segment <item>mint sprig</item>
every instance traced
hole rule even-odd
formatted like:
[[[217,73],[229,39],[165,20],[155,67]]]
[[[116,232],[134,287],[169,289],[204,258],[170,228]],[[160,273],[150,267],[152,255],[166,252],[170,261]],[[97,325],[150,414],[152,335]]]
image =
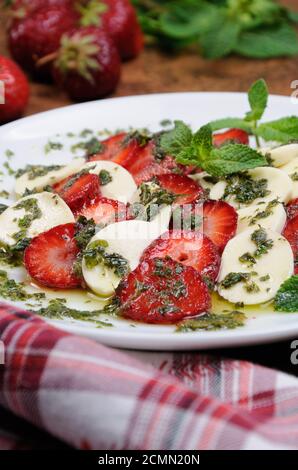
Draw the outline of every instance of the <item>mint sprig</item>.
[[[298,312],[298,275],[294,275],[283,283],[275,297],[274,303],[274,307],[276,311],[287,312]]]
[[[210,124],[213,131],[234,127],[241,129],[256,137],[257,145],[260,146],[260,137],[266,141],[275,141],[285,145],[287,142],[298,139],[298,117],[296,116],[285,117],[277,120],[263,123],[260,123],[261,120],[267,107],[269,94],[266,82],[262,78],[252,85],[248,93],[248,98],[250,109],[243,118],[237,117],[228,118],[229,117],[213,121]]]
[[[160,141],[160,145],[163,151],[174,156],[177,162],[184,165],[195,165],[206,171],[211,175],[216,177],[220,177],[262,166],[268,165],[266,158],[255,150],[245,145],[239,144],[230,144],[226,145],[221,148],[214,148],[212,144],[212,127],[208,124],[200,128],[197,132],[193,133],[187,125],[181,121],[175,121],[175,125],[174,129],[162,135]]]
[[[235,52],[246,57],[261,58],[284,56],[292,56],[298,54],[298,38],[295,30],[298,14],[289,10],[275,0],[152,0],[132,0],[137,10],[140,22],[145,33],[150,40],[164,49],[172,50],[180,50],[192,44],[199,47],[200,52],[205,58],[214,59],[226,56]]]

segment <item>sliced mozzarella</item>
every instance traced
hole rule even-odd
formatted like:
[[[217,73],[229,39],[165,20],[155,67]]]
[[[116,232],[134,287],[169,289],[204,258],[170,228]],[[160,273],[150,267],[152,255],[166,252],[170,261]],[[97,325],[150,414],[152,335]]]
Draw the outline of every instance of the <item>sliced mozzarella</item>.
[[[264,155],[268,155],[268,156],[272,161],[273,165],[276,167],[280,167],[287,164],[288,163],[293,160],[293,159],[298,157],[298,145],[297,143],[293,143],[291,144],[284,145],[271,149],[273,148],[266,148],[260,149],[260,152]]]
[[[273,247],[269,249],[268,253],[262,255],[258,258],[255,258],[256,262],[253,266],[249,267],[245,264],[241,263],[239,259],[245,253],[254,253],[256,249],[256,245],[251,239],[251,235],[257,229],[253,228],[241,233],[229,241],[223,253],[218,282],[221,283],[230,273],[249,273],[251,277],[249,282],[254,282],[259,290],[249,292],[247,288],[248,284],[243,281],[236,283],[229,288],[225,288],[219,283],[218,291],[221,296],[232,303],[242,302],[247,305],[259,304],[273,299],[276,293],[283,282],[293,274],[294,265],[293,254],[290,246],[287,240],[279,234],[270,230],[266,230],[268,238],[273,241]]]
[[[109,225],[97,233],[91,240],[88,246],[95,241],[104,240],[108,245],[104,252],[110,254],[115,253],[122,256],[127,262],[130,270],[134,270],[139,263],[140,258],[143,252],[151,242],[160,236],[165,230],[164,224],[159,224],[156,220],[150,223],[145,221],[131,220]],[[121,278],[115,274],[113,270],[103,264],[99,264],[92,268],[87,268],[85,260],[83,259],[82,267],[83,275],[86,283],[90,289],[101,296],[107,297],[112,296],[121,279]]]
[[[287,164],[280,168],[280,169],[288,174],[292,181],[293,186],[292,188],[292,192],[291,199],[297,198],[298,196],[298,157],[297,157]]]
[[[270,229],[276,232],[281,233],[285,225],[287,217],[283,204],[278,202],[275,205],[275,200],[270,202],[263,202],[258,205],[249,206],[249,207],[238,210],[238,219],[237,234],[238,234],[252,227],[256,227],[259,225],[266,229]]]
[[[21,197],[24,193],[26,189],[31,190],[41,191],[47,186],[51,186],[56,183],[80,171],[85,162],[85,158],[78,158],[73,160],[70,164],[49,172],[42,176],[39,176],[34,178],[30,177],[30,172],[25,173],[20,177],[16,179],[15,190],[17,197]]]
[[[293,185],[293,181],[291,179],[285,172],[280,169],[269,167],[260,167],[246,172],[255,180],[265,179],[268,183],[267,188],[269,194],[262,198],[257,198],[249,204],[239,203],[236,201],[234,196],[228,196],[225,200],[230,204],[237,209],[240,209],[252,205],[257,205],[262,202],[268,202],[277,199],[281,202],[287,203],[291,198]],[[210,190],[210,199],[220,199],[224,196],[224,192],[227,185],[226,181],[220,181]]]
[[[33,220],[30,225],[26,230],[26,237],[31,238],[58,225],[74,222],[75,220],[71,211],[64,201],[57,195],[48,192],[42,192],[31,196],[27,196],[18,200],[18,201],[4,211],[0,216],[0,225],[1,229],[0,234],[0,244],[12,246],[17,242],[12,236],[22,230],[22,228],[19,224],[20,219],[31,213],[24,208],[19,209],[18,206],[27,200],[34,199],[41,212],[41,216]]]
[[[226,186],[227,186],[227,183],[224,181],[220,181],[217,183],[211,188],[209,196],[210,196],[210,199],[215,200],[219,200],[223,198]],[[228,199],[227,202],[230,202]]]
[[[107,171],[110,175],[113,180],[109,183],[101,187],[101,192],[103,196],[112,199],[120,201],[125,203],[130,202],[137,189],[135,182],[131,174],[125,169],[121,166],[113,162],[107,161],[100,161],[96,162],[89,162],[83,168],[90,169],[90,173],[99,175],[102,170]]]

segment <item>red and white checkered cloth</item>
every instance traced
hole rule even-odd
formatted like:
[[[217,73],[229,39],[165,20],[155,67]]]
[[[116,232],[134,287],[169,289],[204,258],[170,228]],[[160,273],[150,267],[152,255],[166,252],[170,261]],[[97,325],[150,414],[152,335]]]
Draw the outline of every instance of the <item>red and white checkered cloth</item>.
[[[0,366],[0,406],[75,448],[103,450],[120,449],[136,450],[229,449],[298,449],[298,380],[294,377],[245,362],[222,360],[195,353],[182,354],[122,352],[102,346],[93,341],[66,333],[49,325],[41,319],[26,312],[0,303],[0,339],[5,343],[6,355],[6,366]],[[17,448],[18,436],[6,431],[0,433],[0,448]]]

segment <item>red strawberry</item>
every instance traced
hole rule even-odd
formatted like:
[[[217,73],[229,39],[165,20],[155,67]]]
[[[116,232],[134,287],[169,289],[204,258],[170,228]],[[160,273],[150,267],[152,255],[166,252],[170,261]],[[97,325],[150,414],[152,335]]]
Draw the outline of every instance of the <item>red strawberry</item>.
[[[298,215],[298,198],[294,199],[287,204],[286,209],[288,217],[291,218],[296,217],[294,216]]]
[[[114,91],[120,79],[120,60],[118,52],[112,40],[107,33],[100,29],[95,27],[86,27],[75,30],[75,32],[64,35],[61,41],[61,47],[57,53],[57,57],[53,66],[53,75],[57,84],[67,92],[72,99],[79,101],[85,101],[100,98]]]
[[[93,219],[95,223],[103,226],[124,220],[126,220],[126,206],[124,203],[114,200],[103,197],[97,196],[94,200],[87,204],[75,213],[75,217],[83,216],[88,219]]]
[[[4,88],[4,103],[1,103],[1,89],[0,92],[0,124],[19,118],[23,113],[28,101],[30,92],[28,80],[20,68],[11,60],[0,55],[0,84],[2,81]]]
[[[53,186],[54,191],[58,193],[61,198],[65,201],[72,211],[76,211],[80,209],[84,204],[88,204],[93,199],[101,194],[100,188],[100,184],[98,176],[94,174],[86,173],[78,173],[74,175],[69,177],[58,183]]]
[[[31,14],[36,10],[43,7],[48,6],[67,6],[71,9],[74,0],[14,0],[11,5],[9,5],[12,11],[12,16],[15,18],[23,18]]]
[[[178,168],[177,164],[172,157],[168,156],[161,159],[157,159],[155,155],[156,145],[154,141],[152,140],[136,154],[134,160],[129,164],[127,168],[134,178],[137,185],[150,180],[154,176],[171,173],[173,170]]]
[[[69,224],[61,225],[53,228],[48,231],[43,233],[32,239],[31,243],[26,249],[24,255],[24,261],[26,269],[32,278],[40,284],[47,287],[63,289],[74,288],[80,286],[80,280],[74,272],[74,265],[80,250],[74,237],[75,233],[75,224],[71,223]]]
[[[180,264],[168,258],[164,259],[155,258],[150,260],[145,260],[131,273],[122,281],[116,290],[116,295],[119,300],[121,314],[126,318],[147,323],[175,323],[186,317],[191,317],[207,311],[211,306],[211,300],[209,292],[199,273],[191,267]]]
[[[86,2],[81,0],[77,4],[77,9],[81,15],[81,26],[92,26],[90,25],[102,26],[110,35],[117,47],[120,55],[122,59],[130,59],[138,55],[143,48],[144,42],[143,34],[138,22],[136,13],[129,0],[90,0]]]
[[[76,25],[78,17],[76,13],[66,6],[49,6],[47,5],[34,11],[23,18],[13,20],[9,30],[9,46],[12,55],[15,59],[23,68],[36,75],[42,78],[47,78],[51,77],[51,66],[49,62],[39,68],[36,63],[44,57],[56,52],[59,47],[61,38],[63,34],[73,29]]]
[[[295,270],[295,274],[298,274],[298,215],[294,216],[294,217],[287,221],[286,225],[283,232],[283,236],[288,240],[291,246],[294,256]]]
[[[142,260],[146,260],[156,258],[162,258],[169,257],[187,266],[191,266],[199,272],[203,276],[215,281],[218,275],[220,261],[220,257],[217,249],[211,240],[207,237],[198,232],[182,230],[172,230],[165,233],[159,238],[151,243],[151,244],[144,252],[142,256]]]
[[[249,144],[249,136],[247,132],[240,129],[230,129],[227,131],[222,133],[218,133],[213,135],[213,145],[216,147],[220,147],[226,144],[233,143],[235,143],[247,145]]]
[[[134,157],[136,152],[140,150],[139,144],[136,138],[132,138],[130,139],[128,133],[121,133],[102,141],[103,148],[102,152],[94,155],[89,158],[89,161],[108,160],[112,161],[123,166],[123,167],[127,168]]]
[[[167,174],[155,177],[160,186],[168,192],[176,195],[175,204],[179,204],[181,205],[185,204],[189,204],[197,200],[204,195],[204,191],[202,187],[197,183],[187,176],[183,175],[173,174]]]
[[[221,254],[229,240],[235,236],[237,228],[238,215],[234,208],[224,201],[216,201],[210,200],[200,204],[195,204],[190,208],[186,206],[182,208],[182,212],[183,218],[182,222],[185,223],[184,227],[186,226],[198,230],[208,237],[209,237]],[[193,217],[191,220],[189,224],[189,217]]]

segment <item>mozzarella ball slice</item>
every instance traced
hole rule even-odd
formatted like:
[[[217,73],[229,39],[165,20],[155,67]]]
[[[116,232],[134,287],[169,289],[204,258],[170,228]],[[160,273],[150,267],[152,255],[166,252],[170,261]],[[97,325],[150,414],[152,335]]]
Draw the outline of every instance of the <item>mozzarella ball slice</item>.
[[[6,209],[0,216],[0,244],[11,246],[16,243],[16,238],[13,236],[24,230],[23,238],[32,238],[58,225],[75,222],[74,216],[67,205],[58,195],[47,192],[43,192],[19,199],[16,203]]]
[[[112,224],[99,231],[91,240],[87,247],[87,251],[94,246],[94,242],[99,242],[100,245],[105,245],[104,252],[109,255],[114,254],[119,255],[125,260],[130,271],[134,270],[138,266],[142,253],[150,244],[154,240],[160,236],[165,230],[164,223],[159,224],[157,221],[149,222],[134,220],[129,220]],[[84,256],[82,264],[82,270],[84,279],[89,288],[97,294],[104,297],[108,297],[114,294],[114,292],[121,280],[121,276],[117,275],[114,269],[102,261],[92,267],[88,267]]]
[[[232,303],[242,302],[246,305],[251,305],[263,303],[272,300],[283,282],[293,274],[294,266],[293,254],[290,246],[287,240],[278,233],[271,230],[266,230],[267,238],[273,242],[272,247],[258,257],[254,256],[257,247],[254,241],[252,241],[252,235],[256,229],[255,228],[244,231],[229,241],[223,253],[221,266],[218,280],[219,284],[218,291],[221,296]],[[254,257],[255,263],[241,262],[239,258],[248,253]],[[243,274],[246,279],[240,279]]]
[[[288,174],[292,181],[293,186],[292,189],[291,199],[297,198],[298,196],[298,156],[286,165],[280,168],[283,171]]]
[[[17,197],[21,197],[25,192],[26,189],[30,191],[36,190],[37,191],[41,191],[47,186],[51,186],[76,173],[80,171],[83,166],[85,162],[85,158],[76,158],[68,165],[60,167],[54,165],[46,167],[41,165],[39,169],[37,164],[35,171],[29,171],[25,173],[20,177],[16,179],[15,190]]]
[[[252,227],[257,227],[259,225],[267,229],[270,229],[276,232],[281,233],[285,225],[287,217],[283,204],[275,200],[261,203],[259,205],[255,205],[244,208],[238,210],[238,217],[237,234],[238,234]]]
[[[111,180],[110,182],[106,184],[101,186],[101,192],[103,197],[105,197],[123,202],[125,203],[130,202],[137,189],[135,182],[132,176],[126,169],[119,165],[113,162],[107,161],[99,161],[97,162],[90,162],[85,165],[84,168],[89,169],[91,174],[100,175],[101,171],[105,171],[109,173]]]
[[[280,167],[292,161],[293,159],[298,157],[298,145],[297,143],[294,143],[290,144],[284,145],[271,149],[266,148],[262,149],[261,148],[261,153],[269,156],[269,157],[272,161],[273,165],[276,167]]]
[[[252,179],[256,181],[264,179],[267,180],[267,187],[268,193],[266,196],[257,198],[249,203],[241,203],[236,200],[234,195],[230,195],[225,198],[227,202],[237,209],[239,209],[264,202],[269,202],[277,198],[281,202],[287,203],[291,199],[293,186],[293,182],[289,176],[285,172],[280,169],[269,167],[260,167],[247,172],[252,178]],[[219,199],[223,198],[227,183],[226,181],[221,181],[215,185],[210,192],[210,199]]]

